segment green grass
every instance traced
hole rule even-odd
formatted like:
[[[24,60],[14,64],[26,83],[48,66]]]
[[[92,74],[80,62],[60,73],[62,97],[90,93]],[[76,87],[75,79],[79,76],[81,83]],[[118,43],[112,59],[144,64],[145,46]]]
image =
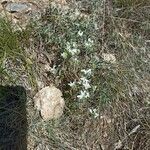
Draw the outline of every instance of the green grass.
[[[24,50],[28,48],[29,48],[29,38],[31,35],[30,27],[24,30],[20,31],[15,31],[11,24],[7,19],[2,19],[1,17],[0,22],[0,71],[1,85],[2,83],[7,84],[17,84],[17,80],[18,82],[20,79],[20,75],[25,73],[28,74],[28,80],[30,80],[30,83],[33,84],[34,78],[32,71],[31,72],[32,66],[32,59],[31,61],[28,53]]]
[[[13,32],[10,24],[3,19],[1,19],[0,22],[0,57],[1,75],[7,75],[6,70],[5,72],[4,64],[7,58],[11,58],[12,59],[13,57],[13,60],[15,55],[19,56],[21,51],[21,49],[20,49],[18,41],[16,36]]]

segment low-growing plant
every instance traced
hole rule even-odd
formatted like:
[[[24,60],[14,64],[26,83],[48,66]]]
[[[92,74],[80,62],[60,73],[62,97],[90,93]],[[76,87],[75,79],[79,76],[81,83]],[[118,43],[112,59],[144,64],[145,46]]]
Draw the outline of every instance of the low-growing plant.
[[[147,14],[147,9],[143,10],[145,6],[143,1],[131,1],[126,5],[125,1],[113,1],[115,5],[111,6],[105,1],[99,1],[95,0],[88,2],[85,0],[83,7],[81,2],[76,3],[76,7],[63,7],[51,6],[43,17],[43,24],[38,27],[38,31],[35,39],[40,39],[43,43],[44,51],[48,52],[48,55],[54,56],[52,64],[50,64],[52,68],[48,73],[54,75],[53,83],[62,90],[66,105],[66,112],[58,130],[69,140],[70,139],[75,140],[76,144],[67,142],[74,148],[84,149],[87,132],[90,130],[91,126],[93,131],[89,132],[89,141],[86,147],[91,148],[101,143],[102,138],[109,140],[105,149],[113,149],[118,140],[123,145],[127,147],[137,147],[139,143],[133,133],[137,132],[137,137],[142,137],[142,129],[138,127],[143,126],[148,131],[150,127],[144,125],[143,117],[149,125],[148,116],[140,115],[139,107],[140,103],[143,110],[144,106],[148,106],[148,95],[146,91],[148,90],[147,79],[147,74],[149,69],[147,60],[148,46],[147,46],[149,26],[149,18]],[[136,124],[138,128],[132,128],[137,131],[131,132],[125,126],[130,123],[132,124]],[[146,137],[144,145],[149,146],[148,142],[147,133],[143,131],[143,137]],[[139,15],[143,20],[143,21],[136,17],[137,10],[141,12]],[[107,134],[101,133],[103,126],[105,131],[108,130]],[[57,136],[63,146],[64,140]],[[94,138],[94,146],[90,146],[91,142]],[[84,125],[90,123],[89,127],[83,128]],[[139,122],[133,122],[136,117]],[[129,139],[131,135],[133,136],[131,142]],[[136,143],[131,145],[135,138]],[[99,123],[103,120],[104,121],[102,125]],[[138,5],[138,9],[133,8]],[[99,141],[99,143],[95,144],[95,141]],[[113,145],[109,144],[111,140]],[[107,119],[107,115],[111,118]],[[128,9],[125,9],[120,7],[124,7]],[[103,137],[104,134],[107,138]],[[50,74],[48,77],[51,78]],[[141,89],[142,93],[139,92]]]
[[[112,55],[107,47],[103,50],[101,40],[103,33],[97,33],[101,31],[99,27],[103,25],[103,19],[98,15],[94,15],[98,10],[94,10],[88,14],[82,13],[78,8],[74,8],[69,10],[62,11],[56,7],[51,7],[47,12],[43,18],[45,24],[39,27],[39,31],[37,37],[42,38],[45,45],[45,49],[49,54],[53,53],[57,53],[53,65],[57,68],[55,76],[57,78],[58,86],[63,91],[66,101],[67,105],[72,111],[77,109],[81,106],[87,105],[87,107],[95,107],[99,109],[100,105],[109,103],[115,100],[116,96],[120,95],[120,98],[127,93],[126,90],[126,86],[128,81],[124,80],[124,77],[129,78],[129,68],[124,69],[124,65],[119,64],[119,58],[120,52],[119,48],[123,49],[122,46],[118,45],[118,40],[117,43],[118,48],[112,51],[113,53]],[[102,56],[106,54],[109,57],[113,57],[114,60],[107,60]],[[57,47],[57,50],[53,51],[52,48],[53,46]],[[113,35],[115,36],[112,42],[117,39],[117,35]],[[111,37],[114,33],[108,33],[111,34],[107,36]],[[99,1],[100,7],[102,5]],[[123,52],[126,54],[126,51]]]

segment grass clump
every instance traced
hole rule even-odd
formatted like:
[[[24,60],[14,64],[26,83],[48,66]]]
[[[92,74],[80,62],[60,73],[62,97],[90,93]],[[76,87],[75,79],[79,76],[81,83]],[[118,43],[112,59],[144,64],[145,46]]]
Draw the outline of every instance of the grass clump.
[[[33,73],[31,71],[32,65],[31,67],[32,64],[30,59],[29,56],[25,50],[29,44],[29,40],[28,40],[30,35],[29,32],[30,32],[30,28],[20,31],[18,29],[18,31],[14,29],[9,21],[5,19],[0,18],[0,74],[1,84],[16,84],[20,82],[20,77],[24,74],[29,74],[27,81],[28,80],[33,80],[34,77],[29,75]]]
[[[18,41],[16,36],[13,32],[11,26],[8,22],[3,19],[1,19],[0,22],[0,40],[1,38],[0,43],[0,59],[1,57],[0,61],[1,65],[0,64],[1,68],[1,75],[3,75],[4,71],[6,76],[7,72],[6,74],[5,69],[4,64],[7,58],[11,58],[12,59],[13,57],[13,60],[15,55],[20,55],[21,53],[21,49],[20,49]]]

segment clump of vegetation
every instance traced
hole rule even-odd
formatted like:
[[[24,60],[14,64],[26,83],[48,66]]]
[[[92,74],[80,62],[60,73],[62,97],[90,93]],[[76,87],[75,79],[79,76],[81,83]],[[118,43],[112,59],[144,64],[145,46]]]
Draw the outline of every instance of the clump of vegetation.
[[[42,137],[49,141],[48,147],[55,149],[127,149],[146,150],[150,147],[149,142],[150,121],[149,120],[149,69],[149,35],[150,27],[149,3],[146,1],[135,1],[129,0],[129,2],[114,0],[112,4],[97,0],[85,1],[77,1],[73,4],[68,2],[67,6],[50,5],[50,7],[33,29],[34,35],[31,35],[32,39],[32,44],[25,41],[23,46],[19,41],[18,32],[11,32],[11,40],[16,43],[14,47],[3,42],[1,47],[8,46],[1,54],[2,58],[11,58],[15,56],[19,57],[25,65],[29,64],[30,67],[26,67],[29,72],[29,76],[38,69],[40,77],[46,78],[46,86],[52,83],[62,90],[66,105],[65,115],[58,121],[51,121],[47,123],[39,122],[37,118],[31,120],[33,128],[29,130],[35,134],[35,142],[41,141],[40,130]],[[47,60],[40,64],[37,60],[33,64],[31,60],[32,53],[23,49],[27,43],[28,47],[35,48],[35,52],[42,58],[41,54],[45,55]],[[43,73],[42,70],[45,66],[44,62],[48,63],[47,71]],[[25,31],[25,35],[30,36],[29,32]],[[2,65],[6,59],[1,59]],[[9,50],[10,47],[14,49],[14,51]],[[37,68],[32,70],[33,65]],[[46,133],[42,132],[45,127]],[[4,66],[1,70],[5,71]]]
[[[32,63],[30,59],[29,55],[25,50],[29,45],[30,30],[31,29],[30,27],[26,29],[21,31],[17,30],[15,32],[15,27],[12,26],[11,22],[5,19],[0,18],[0,76],[1,84],[16,84],[20,82],[20,77],[26,74],[27,76],[26,75],[27,80],[31,80],[35,77],[32,76],[31,65]],[[31,73],[31,77],[30,75]]]
[[[37,29],[39,30],[37,38],[41,37],[45,47],[45,50],[50,54],[55,53],[55,58],[53,62],[53,66],[54,72],[50,71],[49,78],[54,73],[55,78],[54,83],[57,86],[63,91],[67,108],[65,118],[71,120],[67,126],[68,130],[67,135],[69,131],[75,136],[75,131],[78,131],[80,135],[84,132],[80,131],[82,125],[79,123],[73,125],[74,120],[78,121],[92,118],[96,120],[91,122],[96,124],[97,120],[102,121],[103,116],[102,114],[106,111],[111,121],[111,127],[108,138],[113,144],[107,144],[106,147],[112,149],[118,141],[121,143],[120,147],[124,147],[141,149],[140,144],[137,137],[145,137],[145,144],[148,148],[147,132],[142,132],[143,129],[149,130],[148,123],[149,125],[148,116],[146,115],[141,115],[140,111],[149,105],[148,96],[148,86],[146,82],[148,73],[148,47],[146,43],[148,41],[149,19],[146,12],[142,11],[144,5],[138,7],[140,11],[144,14],[143,18],[144,22],[141,22],[134,14],[137,10],[131,9],[123,10],[122,11],[117,8],[126,4],[122,1],[116,1],[114,8],[101,1],[93,1],[85,2],[83,6],[82,3],[77,3],[77,7],[66,10],[59,9],[56,7],[51,7],[43,17],[43,24]],[[131,134],[132,138],[135,143],[133,145],[129,142],[130,134],[138,125],[140,129],[136,131],[138,133]],[[127,4],[131,7],[135,4],[131,2]],[[102,138],[94,137],[100,142]],[[122,118],[124,118],[126,123],[123,125]],[[115,141],[111,136],[116,135]],[[76,144],[73,148],[76,148],[80,145]],[[114,115],[112,116],[109,112],[110,111]],[[112,130],[115,126],[116,131]],[[74,129],[76,125],[77,130],[73,130]],[[60,131],[67,136],[62,130]],[[130,124],[134,125],[131,128]],[[60,142],[64,141],[61,138]],[[121,128],[122,125],[125,129]],[[92,131],[91,134],[95,134]]]
[[[100,20],[100,16],[95,15],[98,10],[90,9],[93,11],[86,14],[86,12],[81,13],[79,9],[75,8],[75,9],[66,10],[66,12],[61,12],[59,9],[51,7],[47,12],[43,19],[47,18],[46,19],[45,24],[40,27],[38,36],[42,37],[45,44],[45,50],[49,53],[53,53],[52,47],[55,45],[57,48],[56,57],[53,66],[55,66],[56,72],[55,76],[59,82],[59,86],[64,93],[64,95],[70,107],[74,107],[79,104],[92,105],[95,107],[102,102],[109,103],[113,99],[112,95],[116,93],[114,87],[109,86],[111,82],[115,84],[117,77],[117,72],[116,68],[117,64],[113,64],[104,60],[102,54],[103,53],[101,50],[102,46],[100,40],[102,33],[99,33]],[[101,3],[95,3],[93,7],[98,7]],[[109,78],[107,83],[106,75]],[[90,5],[92,6],[92,1]],[[95,98],[95,94],[97,95]]]
[[[17,56],[21,55],[21,50],[19,46],[18,40],[15,33],[13,33],[10,23],[9,23],[3,19],[1,19],[0,22],[0,40],[1,38],[0,45],[0,59],[1,75],[6,77],[7,74],[5,70],[5,65],[6,59],[14,59],[14,55],[15,57],[17,54]]]

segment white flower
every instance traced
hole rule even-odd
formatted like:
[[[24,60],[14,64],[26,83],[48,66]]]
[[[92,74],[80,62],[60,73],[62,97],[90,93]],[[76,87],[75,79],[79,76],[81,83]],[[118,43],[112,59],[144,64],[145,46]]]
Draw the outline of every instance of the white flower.
[[[91,45],[89,42],[85,42],[85,45],[86,47],[90,47]]]
[[[83,35],[83,32],[82,31],[78,31],[78,35],[81,36]]]
[[[79,60],[76,58],[72,57],[72,61],[75,63],[79,63]]]
[[[80,71],[82,72],[86,75],[91,75],[92,72],[91,69],[86,70],[84,69]]]
[[[91,82],[84,77],[83,77],[81,78],[80,78],[82,82],[81,82],[85,89],[87,89],[91,88],[90,84],[88,83]]]
[[[88,82],[90,81],[85,78],[85,77],[81,77],[80,80],[83,82]]]
[[[66,47],[66,49],[72,56],[76,54],[80,53],[80,51],[77,47],[76,41],[75,43],[74,41],[71,45],[69,42],[67,42]]]
[[[81,51],[79,49],[73,48],[74,49],[70,49],[69,52],[70,52],[72,56],[79,53]]]
[[[91,88],[90,84],[88,82],[84,82],[86,83],[83,83],[84,88],[87,89]]]
[[[89,112],[93,115],[94,115],[94,118],[97,118],[99,115],[98,111],[95,107],[94,109],[92,108],[93,109],[89,108]]]
[[[89,38],[88,37],[88,42],[92,44],[95,42]]]
[[[85,42],[85,46],[87,47],[91,47],[93,45],[94,41],[89,38],[88,37],[88,41]]]
[[[89,111],[92,115],[93,111],[91,108],[90,109],[89,107]]]
[[[68,55],[67,52],[63,52],[62,54],[61,52],[61,56],[65,59],[66,59]]]
[[[71,81],[68,85],[71,87],[74,87],[76,83],[74,80],[72,83]]]
[[[77,43],[75,42],[73,42],[72,45],[75,49],[77,47]]]
[[[57,72],[56,65],[54,65],[50,70],[51,73],[56,74]]]
[[[80,93],[77,97],[77,98],[81,99],[85,98],[88,98],[89,96],[89,92],[85,91],[80,90],[82,91]]]

